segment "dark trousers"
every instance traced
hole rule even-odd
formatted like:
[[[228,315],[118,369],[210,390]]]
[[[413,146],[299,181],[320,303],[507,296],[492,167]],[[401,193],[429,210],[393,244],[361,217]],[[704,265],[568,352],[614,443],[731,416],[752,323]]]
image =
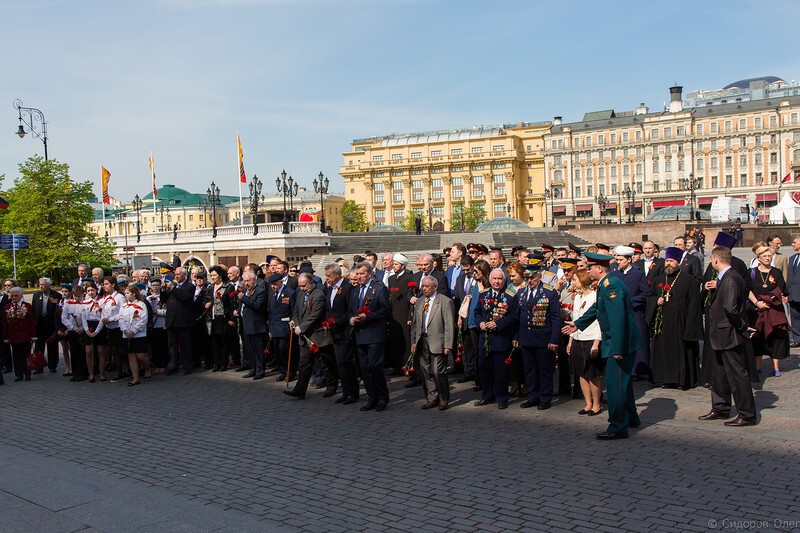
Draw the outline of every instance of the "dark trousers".
[[[462,330],[462,340],[463,352],[462,359],[464,367],[464,374],[475,376],[477,364],[476,363],[477,358],[476,355],[475,344],[470,330],[465,327]]]
[[[389,397],[388,387],[383,370],[383,366],[385,343],[373,343],[375,344],[357,345],[357,351],[366,392],[370,401],[380,401],[389,402]]]
[[[480,346],[479,342],[480,338],[480,334],[478,328],[472,328],[468,330],[472,348],[473,366],[475,378],[475,385],[483,387],[480,378],[480,371],[479,356]],[[465,349],[465,372],[467,367],[467,359],[466,346]]]
[[[295,358],[290,361],[289,346],[288,347],[289,337],[284,338],[272,337],[271,340],[271,352],[277,364],[278,369],[281,374],[286,374],[290,370],[294,375],[297,371],[297,361]],[[291,361],[291,368],[289,368],[289,364]]]
[[[629,423],[640,421],[636,410],[631,373],[635,360],[635,353],[625,355],[620,361],[612,357],[607,358],[606,375],[606,390],[609,419],[608,433],[621,434],[627,435]]]
[[[731,398],[732,396],[739,416],[747,420],[756,421],[756,410],[752,388],[749,378],[744,344],[728,350],[715,350],[715,356],[713,362],[711,381],[712,409],[726,414],[731,408]]]
[[[12,343],[11,348],[14,372],[17,378],[21,378],[24,376],[30,376],[31,372],[27,367],[27,358],[31,351],[31,345],[30,341],[19,343]]]
[[[241,366],[241,358],[240,337],[238,333],[234,331],[226,335],[227,349],[230,356],[233,364],[237,366]]]
[[[191,371],[193,367],[192,356],[192,328],[169,328],[167,332],[169,356],[168,370],[176,370],[179,364],[182,363],[184,367],[184,371]]]
[[[70,330],[68,334],[69,349],[71,356],[71,364],[73,377],[79,379],[86,379],[88,376],[88,368],[86,363],[85,350],[82,340],[82,335]]]
[[[213,368],[218,369],[227,369],[229,356],[229,348],[228,335],[224,334],[211,334],[211,349],[213,364]]]
[[[521,346],[522,358],[524,370],[528,402],[537,402],[543,405],[552,403],[553,394],[553,376],[555,368],[555,353],[545,347],[537,347]],[[568,366],[560,366],[559,374],[564,373],[569,376]]]
[[[800,343],[800,302],[790,301],[789,304],[791,320],[791,343]]]
[[[252,370],[256,375],[260,375],[264,374],[264,339],[263,334],[259,333],[255,334],[246,334],[243,336],[244,342],[244,353],[250,365]]]
[[[478,364],[479,374],[482,390],[482,400],[487,401],[495,400],[499,403],[504,404],[508,402],[509,396],[508,390],[509,376],[508,365],[505,364],[505,360],[508,355],[506,351],[492,351],[487,355],[482,348],[479,354]]]
[[[427,336],[423,335],[417,343],[417,351],[419,354],[420,363],[419,368],[426,396],[426,400],[430,402],[440,400],[445,401],[449,401],[450,397],[449,382],[446,373],[448,357],[440,353],[435,355],[430,350]]]
[[[153,328],[150,333],[151,361],[154,367],[159,368],[166,368],[169,360],[169,353],[167,337],[167,333],[165,329],[161,328]]]
[[[46,352],[48,367],[51,371],[57,368],[59,360],[59,342],[46,342],[51,337],[39,337],[35,342],[35,351]]]
[[[7,370],[11,370],[13,367],[13,359],[10,345],[0,341],[0,369],[4,371]]]
[[[318,358],[325,357],[330,355],[330,346],[326,347],[321,347],[317,353],[313,353],[308,346],[301,346],[299,349],[299,355],[298,378],[293,390],[301,395],[305,395],[312,374],[314,363]]]
[[[213,365],[213,356],[211,346],[211,340],[206,327],[205,322],[201,321],[191,329],[192,341],[192,361],[194,367],[198,367],[203,366],[207,369],[211,369]]]
[[[336,363],[336,367],[341,385],[343,394],[351,397],[357,399],[359,398],[359,391],[358,378],[355,357],[355,347],[349,338],[346,338],[340,342],[335,342],[332,346]]]

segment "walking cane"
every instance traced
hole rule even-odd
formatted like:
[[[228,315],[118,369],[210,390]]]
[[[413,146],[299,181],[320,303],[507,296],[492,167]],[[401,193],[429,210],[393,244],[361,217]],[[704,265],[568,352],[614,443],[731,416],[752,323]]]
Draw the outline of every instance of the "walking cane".
[[[290,330],[290,335],[288,351],[287,358],[287,371],[285,380],[286,386],[288,389],[290,379],[291,369],[292,342],[294,336],[294,332]]]

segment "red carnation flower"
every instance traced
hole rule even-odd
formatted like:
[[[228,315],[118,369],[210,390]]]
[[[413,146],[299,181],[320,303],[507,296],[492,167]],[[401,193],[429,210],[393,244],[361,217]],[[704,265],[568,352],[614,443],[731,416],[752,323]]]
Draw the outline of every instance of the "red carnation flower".
[[[412,281],[408,283],[408,287],[412,289],[416,289],[417,287],[417,283]]]
[[[504,361],[504,362],[506,365],[510,365],[512,364],[512,360],[511,356],[508,356]]]
[[[367,315],[370,314],[370,310],[366,305],[361,307],[357,310],[357,314],[363,314]]]
[[[312,353],[317,353],[319,352],[319,348],[316,344],[312,342],[309,347],[309,349],[311,352]]]

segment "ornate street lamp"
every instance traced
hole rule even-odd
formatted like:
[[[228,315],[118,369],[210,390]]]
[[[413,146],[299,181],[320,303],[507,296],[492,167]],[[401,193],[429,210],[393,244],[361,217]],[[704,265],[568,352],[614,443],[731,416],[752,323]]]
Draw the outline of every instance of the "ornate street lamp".
[[[212,213],[212,238],[216,238],[217,234],[217,223],[216,208],[220,201],[220,189],[216,186],[214,182],[212,181],[210,186],[207,190],[206,201],[210,205]]]
[[[688,179],[684,180],[684,189],[690,191],[690,220],[693,221],[695,220],[695,191],[701,187],[702,182],[702,178],[699,177],[695,179],[691,172]]]
[[[595,203],[597,203],[600,208],[600,219],[602,225],[603,219],[608,202],[608,198],[602,194],[595,197]]]
[[[626,184],[623,193],[626,199],[627,203],[626,207],[628,218],[627,222],[630,223],[632,222],[635,223],[635,200],[636,194],[635,190],[630,188],[629,184]],[[630,217],[633,213],[633,219]]]
[[[544,194],[546,201],[546,205],[548,200],[550,200],[551,208],[551,218],[550,225],[554,227],[555,219],[553,209],[553,201],[555,197],[555,190],[551,188],[547,188],[544,190]],[[547,204],[546,207],[546,225],[548,224],[547,213]]]
[[[132,203],[134,211],[136,212],[136,225],[137,243],[141,242],[140,241],[141,231],[141,212],[143,203],[141,199],[138,194],[136,194]]]
[[[126,265],[126,272],[130,277],[130,265],[129,254],[128,235],[127,214],[123,212],[116,214],[116,220],[124,226],[124,240],[125,246],[124,246]]]
[[[290,233],[290,227],[287,215],[287,198],[289,201],[289,209],[293,211],[293,205],[292,198],[298,195],[298,184],[294,182],[292,176],[287,177],[286,171],[284,169],[279,177],[275,179],[278,193],[283,195],[283,233],[286,234]]]
[[[169,213],[169,208],[165,208],[163,204],[158,210],[160,216],[161,228],[162,232],[168,229],[168,225],[172,216]],[[167,218],[167,225],[165,225],[165,213]]]
[[[44,146],[44,152],[45,160],[48,161],[47,128],[47,123],[41,110],[29,107],[22,107],[22,100],[16,99],[14,102],[14,106],[18,111],[19,125],[16,133],[20,138],[24,138],[27,133],[23,125],[27,125],[31,133],[37,138],[43,142]],[[35,129],[35,121],[39,122],[41,126],[41,133]],[[23,118],[26,114],[28,121]]]
[[[250,208],[253,220],[253,235],[258,234],[258,210],[259,202],[263,202],[265,198],[261,194],[263,183],[256,177],[258,176],[254,174],[249,185],[250,197]]]
[[[321,211],[320,224],[320,231],[325,234],[326,228],[324,205],[324,199],[323,195],[328,193],[329,180],[323,176],[321,171],[318,176],[319,183],[316,178],[313,182],[315,192],[318,192],[320,195]]]
[[[180,224],[176,223],[172,225],[173,237],[173,241],[176,241],[177,237],[177,231],[181,228]]]

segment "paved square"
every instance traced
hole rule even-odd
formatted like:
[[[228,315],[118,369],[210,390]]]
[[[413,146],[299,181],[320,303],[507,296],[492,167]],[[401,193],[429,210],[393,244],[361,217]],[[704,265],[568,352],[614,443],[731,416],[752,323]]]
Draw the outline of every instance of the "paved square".
[[[755,393],[761,422],[752,428],[726,428],[721,421],[699,422],[696,418],[710,409],[709,391],[701,388],[685,392],[635,385],[643,425],[629,439],[603,443],[592,436],[607,427],[605,417],[578,416],[583,401],[559,400],[549,411],[521,410],[515,400],[507,410],[471,405],[478,396],[466,385],[452,383],[454,405],[447,412],[422,411],[422,389],[403,389],[404,380],[391,380],[392,401],[385,413],[359,412],[359,405],[339,406],[312,389],[304,402],[286,397],[272,377],[255,383],[234,372],[161,376],[132,389],[124,383],[70,383],[58,373],[35,376],[32,382],[10,383],[0,387],[0,508],[4,509],[3,531],[498,531],[622,531],[793,530],[800,521],[799,498],[800,413],[798,356],[783,361],[784,377],[768,377]]]

